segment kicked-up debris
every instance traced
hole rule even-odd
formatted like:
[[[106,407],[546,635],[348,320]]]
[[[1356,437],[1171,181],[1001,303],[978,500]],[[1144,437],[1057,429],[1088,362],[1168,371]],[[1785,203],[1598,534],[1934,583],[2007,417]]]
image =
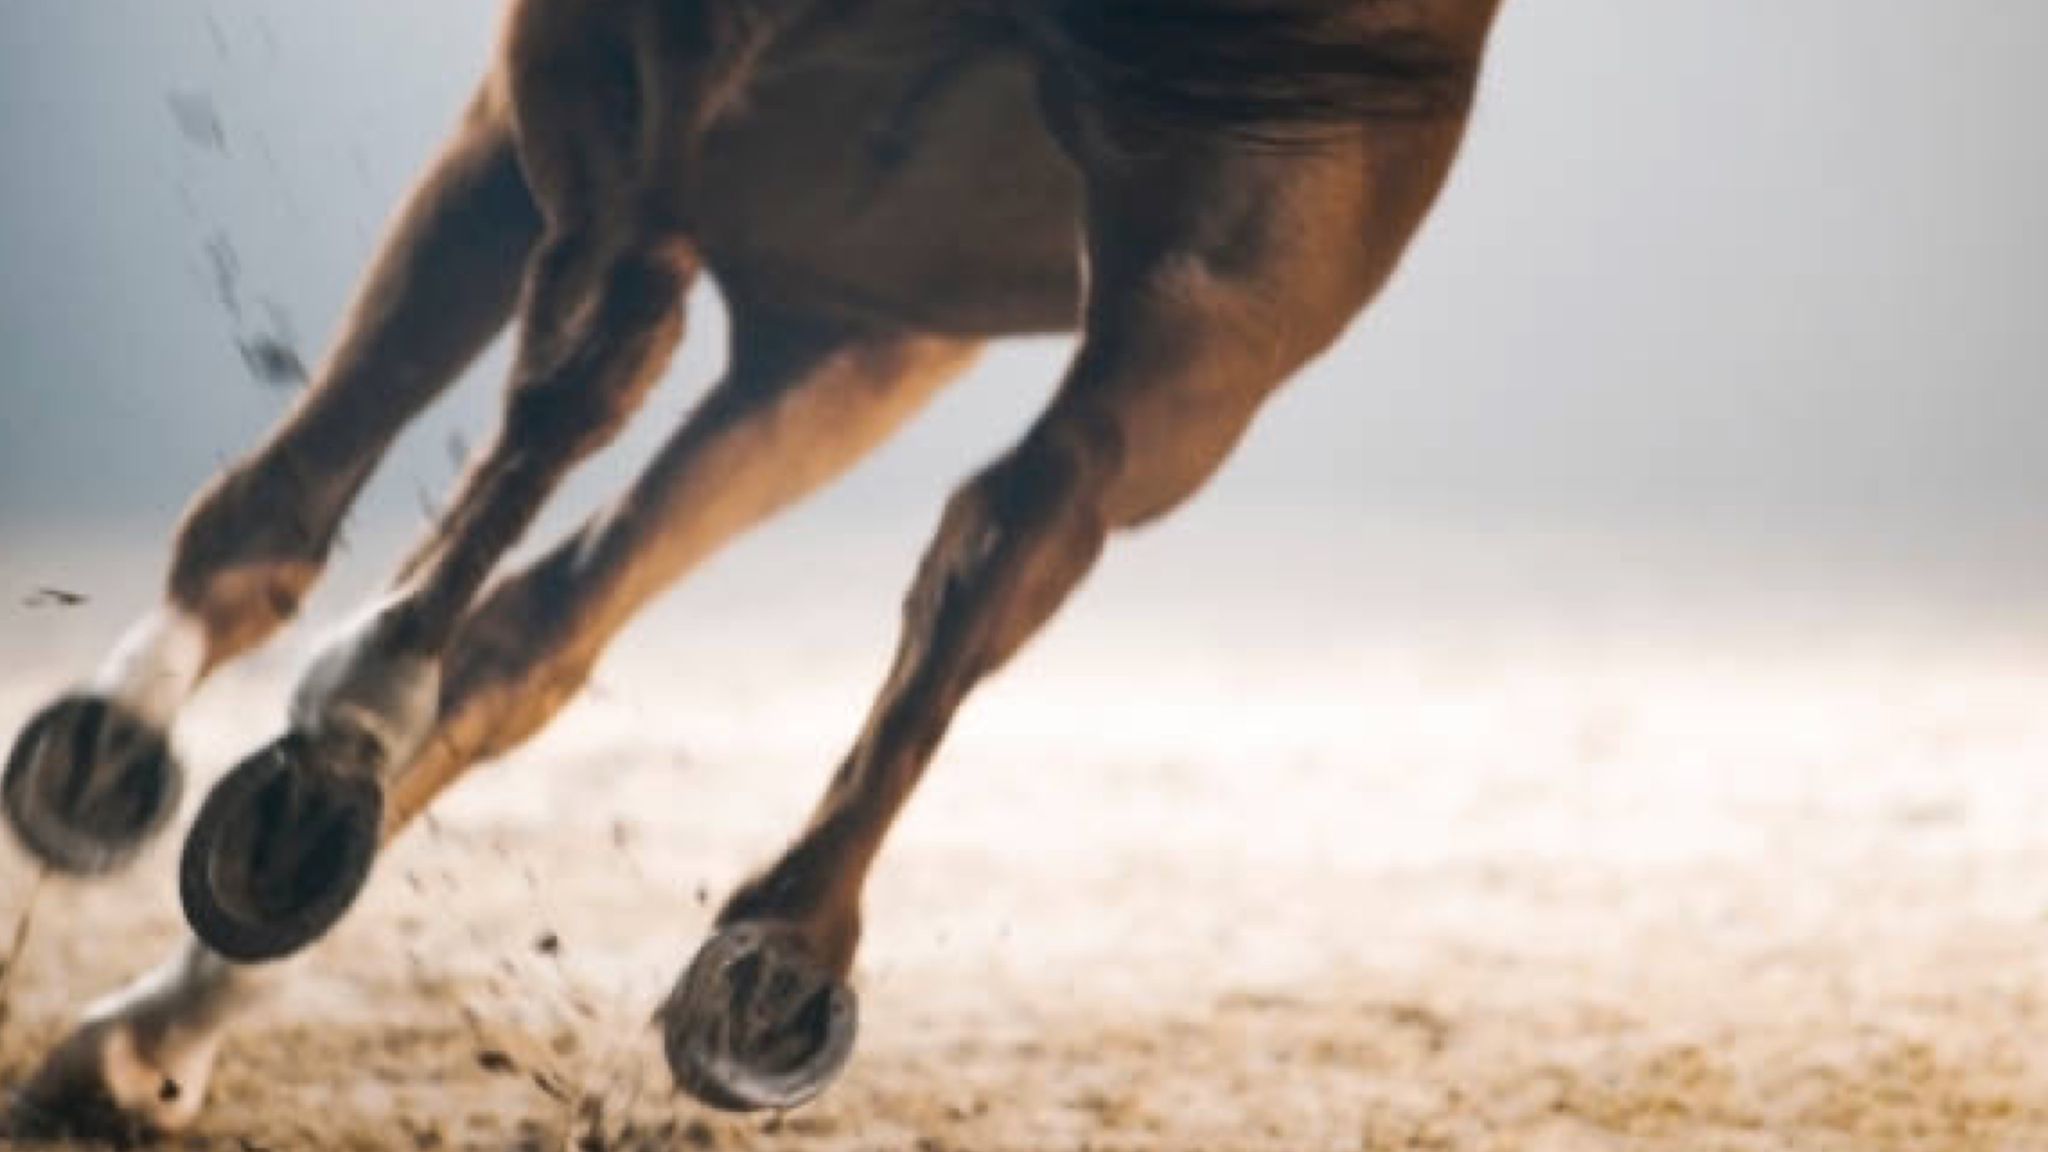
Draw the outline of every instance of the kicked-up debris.
[[[245,365],[255,379],[264,384],[277,387],[296,387],[305,384],[309,375],[302,358],[286,337],[268,333],[261,333],[237,339],[237,346]]]
[[[61,588],[45,586],[37,588],[34,592],[22,598],[22,606],[30,608],[40,608],[47,607],[68,608],[80,606],[88,602],[89,597],[85,594]]]
[[[181,135],[194,146],[218,153],[226,153],[226,136],[222,120],[216,105],[208,92],[195,91],[173,91],[166,94],[166,104]]]
[[[518,1065],[508,1053],[502,1050],[486,1048],[476,1051],[476,1060],[479,1067],[485,1071],[493,1074],[514,1075],[521,1071]]]

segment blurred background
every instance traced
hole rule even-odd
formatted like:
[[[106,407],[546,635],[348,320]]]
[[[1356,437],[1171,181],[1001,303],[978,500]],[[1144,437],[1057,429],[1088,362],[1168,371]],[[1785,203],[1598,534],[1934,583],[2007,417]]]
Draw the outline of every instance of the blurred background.
[[[2002,577],[2041,538],[2048,329],[2037,321],[2048,283],[2048,161],[2033,120],[2048,90],[2035,65],[2048,44],[2048,14],[2026,5],[1688,3],[1651,8],[1608,0],[1506,5],[1466,156],[1401,275],[1350,338],[1287,391],[1181,532],[1227,548],[1232,525],[1283,522],[1342,551],[1365,525],[1767,540],[1795,552],[1877,549],[1897,581]],[[448,127],[486,62],[497,18],[489,3],[83,5],[36,0],[10,6],[0,52],[0,349],[0,530],[9,538],[102,525],[162,535],[200,481],[259,437],[292,397],[251,377],[236,342],[275,334],[315,362],[390,210]],[[1059,370],[1064,341],[1006,347],[895,445],[775,534],[792,539],[868,523],[925,529],[948,485],[1013,437]],[[418,493],[447,487],[449,430],[480,438],[493,419],[502,360],[492,359],[405,441],[358,515],[358,529],[418,521]],[[721,363],[720,319],[707,291],[687,351],[653,409],[557,503],[557,526],[623,482]],[[229,314],[216,283],[229,267],[240,315]]]
[[[868,954],[873,1079],[838,1106],[865,1123],[942,1126],[887,1094],[888,1070],[981,1079],[1081,1131],[1211,1138],[1252,1113],[1181,1108],[1270,1080],[1277,1052],[1298,1062],[1254,1131],[1286,1141],[1366,1125],[1363,1147],[1434,1122],[1557,1137],[1557,1147],[1691,1148],[1736,1129],[1755,1147],[1947,1148],[1913,1133],[2048,1139],[2048,1073],[2029,1052],[2048,999],[2037,958],[2048,934],[2048,167],[2048,6],[1914,0],[1509,0],[1462,163],[1397,279],[1345,341],[1282,394],[1218,481],[1169,523],[1120,544],[1045,638],[970,705],[877,881]],[[88,668],[121,623],[154,602],[170,529],[195,487],[261,436],[294,396],[248,367],[241,346],[272,339],[316,362],[389,211],[453,120],[487,60],[497,19],[491,3],[14,0],[0,17],[0,654],[0,727]],[[720,890],[787,833],[853,730],[893,643],[897,603],[949,487],[1017,435],[1059,372],[1065,340],[1006,345],[851,478],[717,558],[622,642],[585,699],[508,770],[528,786],[465,790],[447,818],[477,838],[407,858],[463,862],[500,834],[559,867],[552,900],[594,892],[549,837],[631,816],[679,834],[580,926],[611,951],[598,977],[651,997],[701,926],[697,884]],[[502,346],[403,440],[368,493],[311,615],[330,619],[377,585],[454,477],[450,437],[481,441],[495,418]],[[705,292],[674,372],[626,436],[558,495],[529,552],[617,490],[719,369],[723,318]],[[200,701],[185,735],[204,774],[265,733],[306,642],[301,628]],[[1080,1029],[1065,1047],[935,1048],[961,1020],[998,1030],[1036,1011]],[[1232,1037],[1198,1058],[1084,1031],[1122,1011]],[[1129,1056],[1143,1108],[1111,1115],[1048,1061]],[[1436,1020],[1453,1040],[1389,1054],[1330,1040],[1328,1005],[1361,1005],[1360,1035]],[[114,975],[90,957],[28,981],[48,1020]],[[470,894],[464,924],[524,933],[525,896]],[[692,911],[648,941],[642,912],[606,919],[630,894]],[[389,932],[420,900],[388,889],[353,932]],[[108,908],[149,905],[156,935],[176,928],[155,889],[127,888]],[[962,1137],[1007,1147],[970,1115]]]

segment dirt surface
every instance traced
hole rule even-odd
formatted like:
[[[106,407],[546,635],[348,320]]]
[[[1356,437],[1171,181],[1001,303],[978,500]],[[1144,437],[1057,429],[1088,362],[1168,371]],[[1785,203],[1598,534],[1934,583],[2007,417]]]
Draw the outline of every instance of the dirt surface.
[[[892,844],[869,896],[860,1054],[822,1102],[782,1118],[726,1118],[672,1097],[646,1017],[701,936],[718,895],[792,831],[874,683],[885,616],[855,644],[707,625],[687,639],[653,629],[605,666],[599,687],[542,741],[468,785],[383,861],[365,906],[233,1036],[195,1144],[229,1149],[638,1148],[1007,1150],[1094,1149],[2018,1150],[2048,1148],[2048,966],[2048,649],[2039,630],[1931,628],[1873,637],[1861,616],[1796,630],[1499,628],[1351,627],[1314,643],[1298,634],[1262,646],[1133,617],[1072,623],[977,701]],[[92,887],[50,885],[11,984],[12,1018],[0,1033],[0,1083],[19,1076],[80,1005],[148,964],[178,936],[166,843],[129,877]],[[178,735],[203,777],[266,732],[298,652],[287,649],[238,667],[209,689]],[[17,632],[0,710],[6,728],[80,667],[75,640],[103,629],[39,616]],[[0,931],[15,923],[33,885],[25,861],[0,850]]]

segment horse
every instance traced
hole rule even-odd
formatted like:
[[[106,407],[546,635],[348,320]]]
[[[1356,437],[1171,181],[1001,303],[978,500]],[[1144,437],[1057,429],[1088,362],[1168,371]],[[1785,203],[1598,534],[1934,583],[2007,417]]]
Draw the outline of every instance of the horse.
[[[383,846],[465,771],[524,742],[576,693],[611,638],[653,597],[730,539],[833,480],[910,419],[994,338],[1075,331],[1079,342],[1051,399],[1010,448],[951,493],[905,599],[895,661],[811,816],[779,855],[731,893],[656,1016],[677,1087],[716,1109],[786,1109],[811,1099],[838,1076],[854,1047],[859,1005],[851,984],[865,876],[964,699],[1052,617],[1114,537],[1164,516],[1216,473],[1269,395],[1336,340],[1388,279],[1443,185],[1465,133],[1496,0],[508,0],[492,64],[439,155],[409,193],[310,385],[264,441],[205,485],[178,526],[161,604],[132,626],[89,680],[32,716],[10,750],[0,800],[15,838],[52,871],[88,877],[124,867],[177,809],[183,775],[168,732],[203,678],[287,625],[322,570],[346,511],[395,437],[508,324],[517,339],[498,426],[384,594],[321,646],[295,685],[283,734],[226,772],[201,803],[178,860],[178,890],[193,936],[153,970],[88,1011],[15,1094],[16,1129],[175,1132],[197,1118],[225,1028],[249,1005],[254,971],[317,940],[349,908]],[[726,370],[626,491],[528,567],[492,577],[564,474],[621,430],[682,339],[686,294],[701,277],[717,286],[731,318]]]

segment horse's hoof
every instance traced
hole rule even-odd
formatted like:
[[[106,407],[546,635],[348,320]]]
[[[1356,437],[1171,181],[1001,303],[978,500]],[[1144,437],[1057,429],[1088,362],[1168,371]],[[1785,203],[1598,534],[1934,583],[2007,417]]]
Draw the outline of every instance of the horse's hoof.
[[[325,934],[349,908],[365,884],[379,844],[384,798],[374,759],[355,741],[290,733],[249,757],[219,782],[205,800],[186,840],[180,864],[180,895],[187,919],[200,941],[229,960],[252,964],[291,955]]]
[[[30,853],[55,871],[75,875],[101,875],[129,863],[175,812],[182,789],[182,774],[163,731],[117,701],[90,695],[67,695],[36,714],[17,737],[0,780],[0,806],[18,839]]]
[[[39,1141],[84,1140],[126,1147],[183,1129],[197,1117],[205,1088],[203,1083],[186,1084],[156,1068],[140,1054],[131,1031],[115,1020],[84,1023],[54,1048],[26,1083],[0,1095],[0,1138]]]
[[[721,930],[703,945],[659,1012],[666,1058],[678,1087],[709,1106],[732,1111],[793,1108],[815,1097],[839,1075],[852,1053],[857,1027],[857,999],[851,988],[807,952],[794,932],[766,923],[742,923]]]

